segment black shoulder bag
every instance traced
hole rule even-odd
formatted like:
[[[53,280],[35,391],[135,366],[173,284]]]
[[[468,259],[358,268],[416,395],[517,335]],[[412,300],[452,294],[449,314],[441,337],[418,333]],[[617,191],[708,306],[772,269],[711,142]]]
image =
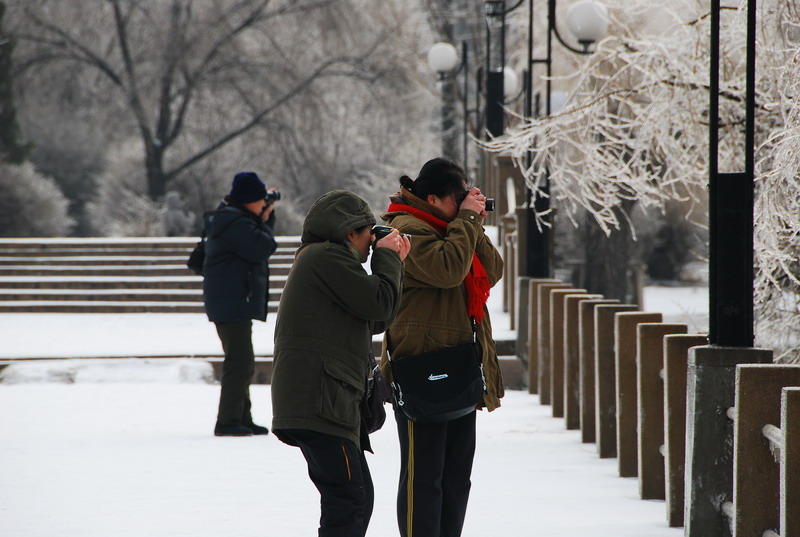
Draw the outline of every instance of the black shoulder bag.
[[[418,355],[392,358],[389,354],[390,364],[394,378],[392,384],[395,406],[406,418],[414,422],[425,423],[450,421],[464,416],[475,410],[480,403],[487,388],[477,341],[477,325],[472,318],[473,338],[471,342]],[[387,331],[387,341],[391,347]]]
[[[362,412],[366,425],[368,433],[372,433],[380,429],[383,425],[386,419],[386,412],[384,408],[384,403],[390,400],[390,396],[379,367],[375,358],[371,340],[370,340],[370,368],[372,372],[372,376],[368,382],[367,393],[365,397]]]

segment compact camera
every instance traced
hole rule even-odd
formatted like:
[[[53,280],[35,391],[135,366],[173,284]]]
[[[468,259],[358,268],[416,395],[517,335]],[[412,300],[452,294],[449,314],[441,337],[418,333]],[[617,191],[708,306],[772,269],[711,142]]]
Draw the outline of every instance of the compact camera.
[[[381,225],[374,225],[371,231],[375,236],[375,239],[373,243],[373,248],[377,242],[391,233],[395,229],[389,226]],[[411,237],[406,234],[400,234],[401,237],[407,237],[410,241]]]
[[[495,210],[495,199],[487,197],[485,203],[485,209],[487,212]],[[457,198],[457,202],[459,206],[466,198],[469,193],[469,190],[465,190],[464,192],[460,194]]]
[[[279,191],[275,190],[273,191],[267,191],[265,199],[268,203],[271,202],[279,201],[281,198],[281,194]]]

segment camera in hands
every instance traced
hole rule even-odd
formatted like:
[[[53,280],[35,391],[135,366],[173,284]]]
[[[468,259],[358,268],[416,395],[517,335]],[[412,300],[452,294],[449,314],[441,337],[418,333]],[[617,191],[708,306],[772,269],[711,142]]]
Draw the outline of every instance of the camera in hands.
[[[488,212],[495,210],[495,199],[487,197],[485,203],[485,210]],[[464,192],[458,195],[456,199],[459,206],[463,203],[470,191],[466,189]]]
[[[271,191],[267,191],[266,197],[265,199],[268,203],[278,201],[281,199],[281,194],[279,191],[275,190],[269,190]]]
[[[395,228],[389,226],[381,225],[374,225],[371,231],[374,236],[375,234],[375,239],[372,244],[373,247],[383,238],[390,234]],[[400,234],[401,237],[406,237],[410,240],[412,236],[405,234]]]

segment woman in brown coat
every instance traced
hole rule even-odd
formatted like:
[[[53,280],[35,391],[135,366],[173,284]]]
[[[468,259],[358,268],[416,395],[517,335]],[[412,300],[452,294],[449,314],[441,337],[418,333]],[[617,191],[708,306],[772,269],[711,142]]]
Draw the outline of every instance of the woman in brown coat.
[[[388,224],[411,236],[411,250],[405,260],[403,290],[398,314],[388,333],[392,357],[412,356],[468,342],[473,338],[472,319],[477,323],[477,335],[487,386],[482,406],[491,411],[498,407],[504,392],[486,303],[490,289],[502,276],[503,260],[482,229],[486,197],[476,188],[467,189],[466,177],[460,167],[451,161],[439,158],[426,162],[415,181],[404,175],[400,180],[401,188],[391,199],[388,212],[382,217]],[[475,411],[462,418],[440,423],[414,423],[395,411],[401,449],[401,471],[397,507],[400,532],[403,537],[452,537],[461,535],[471,483],[470,479],[475,447]],[[391,382],[384,348],[384,376]]]

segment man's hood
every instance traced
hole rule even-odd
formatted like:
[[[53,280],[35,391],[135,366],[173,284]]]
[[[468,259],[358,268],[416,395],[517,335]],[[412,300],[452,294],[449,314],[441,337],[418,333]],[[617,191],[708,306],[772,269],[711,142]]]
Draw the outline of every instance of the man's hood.
[[[347,232],[367,225],[371,226],[375,224],[376,220],[368,204],[361,198],[352,192],[341,190],[329,192],[318,199],[311,207],[304,221],[301,239],[303,246],[315,242],[331,241],[337,243],[343,243]]]

